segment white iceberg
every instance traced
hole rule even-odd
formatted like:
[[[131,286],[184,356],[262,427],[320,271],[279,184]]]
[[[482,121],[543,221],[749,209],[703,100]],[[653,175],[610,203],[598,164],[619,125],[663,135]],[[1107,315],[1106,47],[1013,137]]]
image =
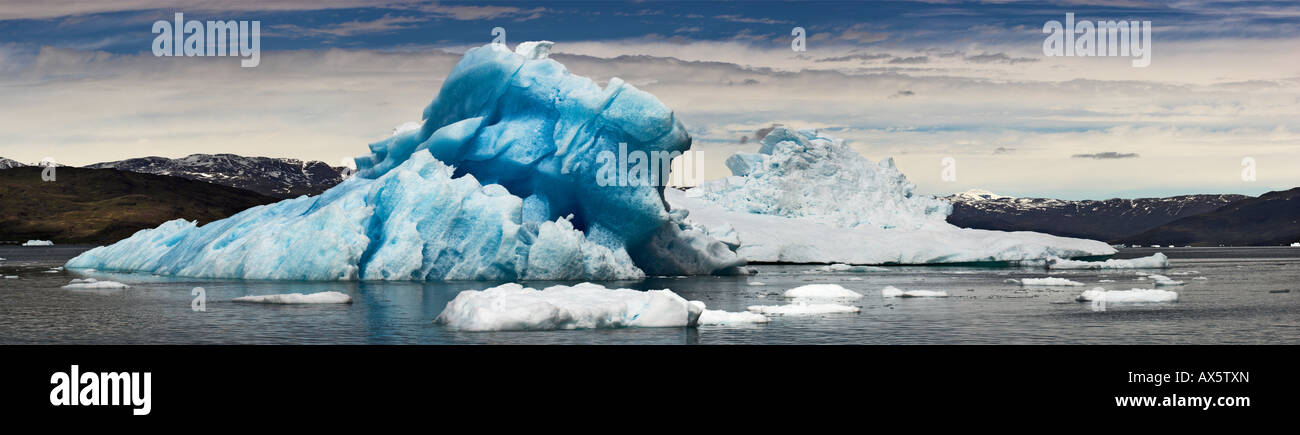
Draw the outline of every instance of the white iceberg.
[[[707,234],[715,234],[725,227],[740,242],[735,253],[752,262],[878,264],[981,263],[1013,263],[1057,257],[1070,258],[1114,255],[1116,249],[1100,241],[1066,238],[1031,232],[1008,232],[957,228],[945,221],[952,205],[939,199],[913,194],[914,186],[895,167],[891,158],[874,164],[837,139],[811,130],[796,131],[778,126],[762,139],[759,153],[737,153],[726,161],[734,176],[702,183],[686,191],[668,189],[663,194],[674,210],[689,210],[687,222]]]
[[[784,292],[784,296],[790,298],[819,299],[860,299],[864,295],[836,284],[811,284],[790,289]]]
[[[546,57],[550,43],[522,43],[517,54],[496,43],[469,50],[444,81],[436,98],[425,108],[418,128],[408,125],[370,146],[370,154],[356,158],[357,175],[315,197],[304,196],[250,209],[228,218],[200,226],[177,219],[109,246],[92,249],[67,262],[67,267],[194,277],[297,280],[405,280],[634,279],[649,276],[738,273],[745,262],[722,243],[683,222],[684,213],[670,213],[662,197],[663,180],[650,169],[690,148],[691,139],[672,111],[653,96],[613,77],[603,89],[591,80],[570,74],[562,65]],[[632,156],[641,157],[640,163],[622,167]]]
[[[807,301],[795,301],[794,303],[783,305],[756,305],[747,307],[747,310],[753,313],[769,315],[790,316],[801,316],[831,314],[840,314],[857,313],[861,310],[859,307],[830,303],[815,303]]]
[[[25,242],[20,246],[30,247],[33,246],[52,246],[55,244],[51,241],[45,240],[29,240]]]
[[[233,302],[261,303],[270,304],[345,304],[352,303],[352,299],[349,295],[339,292],[331,291],[306,294],[298,293],[247,296],[232,298]]]
[[[1085,284],[1064,278],[1054,277],[1045,277],[1043,278],[1025,278],[1020,281],[1021,284],[1025,286],[1083,286]]]
[[[1049,258],[1046,263],[1048,269],[1139,269],[1143,268],[1158,269],[1167,268],[1169,264],[1167,256],[1158,252],[1150,256],[1132,259],[1110,259],[1103,261],[1084,261],[1055,258]]]
[[[949,297],[948,293],[945,291],[919,290],[909,290],[905,291],[892,286],[888,286],[881,290],[882,297],[887,298],[934,298]]]
[[[1080,302],[1132,303],[1151,302],[1176,302],[1178,299],[1178,293],[1172,291],[1149,289],[1113,290],[1109,291],[1099,287],[1085,291],[1075,299]]]
[[[130,286],[123,283],[112,281],[102,281],[92,278],[88,278],[84,279],[72,279],[69,284],[63,286],[64,289],[116,289],[129,288]]]
[[[481,290],[461,291],[436,318],[434,322],[455,330],[472,331],[545,330],[639,327],[676,327],[695,326],[705,308],[703,303],[688,301],[667,289],[644,291],[629,289],[610,289],[595,283],[583,283],[572,286],[557,285],[540,290],[525,287],[516,282]]]

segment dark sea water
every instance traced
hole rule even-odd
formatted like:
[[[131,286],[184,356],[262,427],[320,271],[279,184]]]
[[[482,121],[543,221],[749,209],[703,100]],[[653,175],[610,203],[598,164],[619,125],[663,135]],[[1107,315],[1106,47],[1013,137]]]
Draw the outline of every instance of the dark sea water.
[[[1161,288],[1180,292],[1178,303],[1110,304],[1103,308],[1073,301],[1081,291],[1095,287],[1117,290],[1153,287],[1132,271],[1063,271],[1050,274],[1085,283],[1085,287],[1021,287],[1007,279],[1049,276],[1035,268],[890,267],[888,271],[853,273],[810,272],[811,265],[756,266],[758,275],[733,277],[652,278],[641,281],[601,283],[610,287],[672,290],[688,299],[705,301],[709,308],[743,312],[748,305],[784,304],[781,291],[810,283],[835,283],[867,295],[855,303],[862,313],[799,317],[774,317],[770,323],[745,326],[520,332],[453,332],[432,322],[458,291],[483,289],[499,284],[487,282],[416,283],[294,282],[177,279],[140,274],[110,274],[52,270],[89,246],[22,247],[0,246],[0,275],[18,277],[0,280],[0,344],[734,344],[1300,344],[1300,248],[1202,248],[1124,249],[1115,258],[1131,258],[1164,251],[1171,259],[1171,269],[1160,272],[1187,285]],[[337,291],[351,295],[355,303],[342,305],[276,305],[232,303],[231,298],[248,295]],[[945,290],[951,298],[885,299],[879,293],[885,285],[907,290]],[[126,282],[131,288],[99,290],[62,289],[72,279],[86,277]],[[191,309],[194,287],[206,290],[206,312]],[[529,283],[537,289],[551,283]],[[760,280],[765,286],[747,285]]]

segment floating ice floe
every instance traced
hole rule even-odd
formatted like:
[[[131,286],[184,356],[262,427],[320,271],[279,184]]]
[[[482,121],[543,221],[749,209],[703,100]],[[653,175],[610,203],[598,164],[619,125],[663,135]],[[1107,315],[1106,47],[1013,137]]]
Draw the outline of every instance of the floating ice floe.
[[[1021,280],[1021,284],[1025,286],[1083,286],[1085,284],[1064,278],[1054,277],[1045,277],[1043,278],[1025,278]]]
[[[348,295],[340,292],[331,291],[306,294],[297,293],[245,296],[232,299],[233,302],[259,303],[271,304],[346,304],[352,302],[352,298]]]
[[[747,307],[748,311],[755,313],[770,315],[789,316],[797,316],[831,314],[839,314],[858,313],[861,309],[858,307],[831,303],[817,303],[804,300],[797,300],[793,303],[784,305],[756,305]]]
[[[1200,276],[1192,278],[1194,280],[1208,280],[1208,278],[1203,276]]]
[[[1154,286],[1174,286],[1183,285],[1185,282],[1174,280],[1163,275],[1152,274],[1147,276],[1154,281]]]
[[[763,286],[767,285],[766,283],[759,281],[751,281],[747,283],[747,285],[752,286]]]
[[[720,242],[684,222],[685,212],[669,210],[661,196],[666,180],[650,166],[688,150],[692,140],[672,111],[653,96],[613,77],[603,88],[545,56],[550,42],[521,43],[516,53],[494,43],[467,51],[445,80],[435,99],[422,111],[420,123],[400,128],[390,137],[369,145],[370,154],[356,158],[357,174],[316,197],[304,196],[254,208],[202,226],[176,219],[109,246],[92,249],[69,261],[67,267],[193,277],[296,280],[504,280],[579,279],[598,280],[740,272],[745,261]]]
[[[610,289],[595,283],[583,283],[572,286],[557,285],[540,290],[525,287],[516,282],[481,290],[461,291],[436,318],[434,322],[455,330],[472,331],[547,330],[638,327],[681,327],[697,325],[706,308],[703,302],[686,300],[668,289],[644,291],[629,289]],[[713,324],[736,322],[747,318],[753,324],[757,318],[737,316],[716,312],[710,314],[708,320]]]
[[[45,240],[29,240],[24,243],[21,246],[29,247],[34,246],[52,246],[55,244],[51,241]]]
[[[1098,287],[1085,291],[1075,299],[1080,302],[1089,302],[1094,301],[1112,303],[1151,302],[1174,302],[1178,300],[1178,293],[1172,291],[1151,289],[1113,290],[1106,290],[1100,287]]]
[[[751,312],[730,312],[719,310],[709,310],[705,309],[701,314],[698,320],[698,325],[704,326],[709,325],[738,325],[767,323],[771,320],[763,314]]]
[[[905,291],[892,286],[888,286],[881,290],[882,297],[889,298],[916,298],[939,297],[949,297],[948,293],[944,291],[918,290],[911,290]]]
[[[1144,268],[1159,269],[1167,268],[1169,264],[1167,256],[1158,252],[1150,256],[1132,259],[1110,259],[1103,261],[1083,261],[1054,258],[1047,259],[1047,269],[1140,269]]]
[[[809,271],[812,272],[865,272],[888,271],[889,269],[883,267],[860,265],[853,265],[842,263],[828,265],[819,267]]]
[[[113,281],[102,281],[92,278],[87,278],[83,279],[72,279],[69,284],[63,286],[62,288],[69,289],[116,289],[129,288],[129,285]]]
[[[19,276],[13,275],[6,275],[5,274],[4,279],[19,279]]]
[[[864,295],[836,284],[811,284],[789,289],[784,292],[784,296],[790,298],[815,299],[861,299]]]
[[[762,138],[759,153],[738,152],[725,162],[734,175],[723,179],[708,181],[686,191],[670,189],[663,193],[673,209],[690,211],[687,221],[707,233],[734,233],[739,244],[735,251],[748,261],[802,263],[909,264],[1041,261],[1051,256],[1066,258],[1112,255],[1117,251],[1111,246],[1098,241],[1059,237],[1038,233],[962,229],[945,222],[952,205],[936,198],[913,194],[914,186],[894,165],[892,159],[883,159],[879,164],[871,162],[838,139],[813,130],[794,130],[779,126]]]

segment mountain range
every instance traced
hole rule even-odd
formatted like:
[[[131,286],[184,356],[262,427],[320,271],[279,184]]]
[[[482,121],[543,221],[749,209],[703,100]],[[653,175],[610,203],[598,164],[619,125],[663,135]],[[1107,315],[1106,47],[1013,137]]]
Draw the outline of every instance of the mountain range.
[[[318,194],[342,181],[347,175],[349,168],[331,166],[321,161],[305,161],[288,158],[248,157],[231,154],[193,154],[182,158],[167,158],[154,156],[91,164],[83,167],[97,169],[113,169],[131,172],[171,176],[201,181],[248,190],[276,198],[288,198]],[[0,157],[0,169],[32,166],[13,160]]]
[[[248,190],[276,198],[290,198],[302,195],[315,195],[341,182],[345,177],[347,168],[331,166],[321,161],[304,161],[286,158],[248,157],[231,154],[195,154],[182,158],[147,157],[91,164],[86,168],[110,169],[159,175],[166,175],[218,184]]]
[[[18,242],[30,239],[51,240],[57,243],[109,243],[127,237],[141,229],[152,228],[172,219],[182,218],[206,223],[229,216],[254,206],[275,202],[279,199],[242,189],[176,177],[110,170],[69,167],[58,168],[54,181],[44,181],[41,176],[42,168],[34,165],[0,170],[0,242]]]
[[[1037,231],[1055,235],[1109,241],[1117,241],[1180,219],[1213,211],[1232,203],[1250,198],[1244,195],[1224,194],[1185,195],[1160,198],[1089,200],[1076,201],[1045,198],[1020,198],[997,195],[987,191],[972,190],[943,198],[953,203],[953,211],[947,221],[961,227],[1010,231]]]
[[[1300,241],[1300,186],[1289,190],[1269,192],[1257,197],[1240,200],[1206,213],[1182,218],[1138,234],[1120,239],[1121,242],[1141,245],[1156,244],[1199,245],[1208,246],[1229,245],[1285,245]]]

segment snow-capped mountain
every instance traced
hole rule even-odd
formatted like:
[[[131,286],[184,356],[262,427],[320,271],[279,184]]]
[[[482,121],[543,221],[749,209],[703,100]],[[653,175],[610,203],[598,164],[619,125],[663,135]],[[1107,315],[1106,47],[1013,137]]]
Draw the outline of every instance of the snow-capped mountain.
[[[943,198],[953,203],[953,211],[947,221],[960,227],[1014,231],[1037,231],[1062,236],[1087,238],[1110,241],[1137,234],[1181,218],[1209,212],[1228,204],[1249,197],[1235,194],[1204,194],[1154,198],[1091,200],[1074,201],[1045,198],[1019,198],[999,195],[983,190],[971,190]]]
[[[230,154],[194,154],[183,158],[147,157],[91,164],[86,168],[104,168],[143,173],[173,176],[240,188],[279,198],[289,198],[306,194],[311,195],[318,194],[342,181],[345,168],[332,166],[320,161],[304,161],[286,158],[248,157]]]
[[[22,167],[27,166],[20,162],[6,158],[0,157],[0,169],[8,169],[18,167]]]

